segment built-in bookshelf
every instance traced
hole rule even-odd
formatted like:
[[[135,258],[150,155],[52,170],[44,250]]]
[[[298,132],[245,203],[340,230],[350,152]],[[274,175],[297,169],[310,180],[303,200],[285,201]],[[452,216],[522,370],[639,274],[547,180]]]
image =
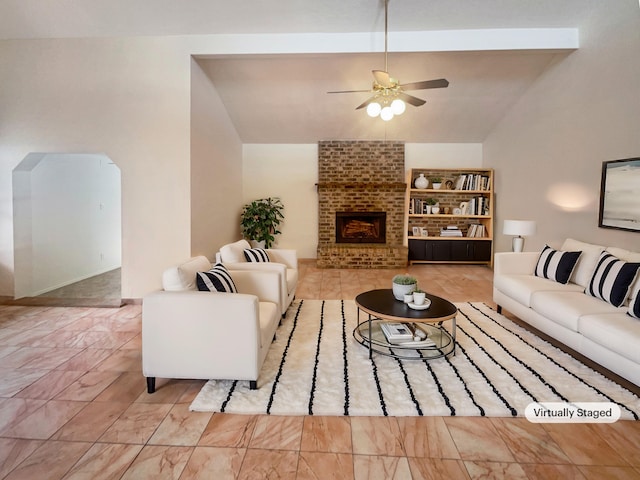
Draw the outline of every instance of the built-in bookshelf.
[[[494,178],[492,169],[452,169],[414,168],[408,173],[405,213],[405,227],[410,263],[484,263],[491,264],[493,253]],[[428,180],[427,188],[418,188],[424,180],[421,175]],[[439,187],[434,187],[434,179],[441,179]]]

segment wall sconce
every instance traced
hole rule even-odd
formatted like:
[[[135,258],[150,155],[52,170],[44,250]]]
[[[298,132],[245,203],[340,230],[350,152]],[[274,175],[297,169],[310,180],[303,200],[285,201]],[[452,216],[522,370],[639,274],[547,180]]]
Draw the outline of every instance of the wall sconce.
[[[503,234],[508,235],[513,235],[512,246],[512,252],[522,252],[524,244],[524,237],[533,235],[536,231],[536,222],[529,220],[504,220],[503,229]]]

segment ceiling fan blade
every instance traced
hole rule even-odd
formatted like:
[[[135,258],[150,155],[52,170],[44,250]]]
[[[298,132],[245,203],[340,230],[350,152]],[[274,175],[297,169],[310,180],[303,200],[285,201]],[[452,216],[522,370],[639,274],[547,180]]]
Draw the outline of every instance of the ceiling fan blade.
[[[368,93],[372,91],[369,89],[367,90],[353,90],[335,91],[331,91],[327,92],[328,94],[345,93]]]
[[[387,72],[379,70],[373,70],[372,72],[376,83],[381,86],[385,88],[392,88],[393,86],[391,81],[390,76]]]
[[[417,107],[423,105],[427,102],[426,101],[411,95],[407,94],[403,92],[399,92],[397,96],[405,102]]]
[[[416,90],[438,88],[446,88],[450,83],[445,79],[435,79],[437,80],[432,80],[410,83],[401,85],[401,88],[405,90]]]
[[[373,96],[368,99],[356,108],[356,110],[361,109],[366,107],[371,103],[377,98],[378,98],[377,96]]]

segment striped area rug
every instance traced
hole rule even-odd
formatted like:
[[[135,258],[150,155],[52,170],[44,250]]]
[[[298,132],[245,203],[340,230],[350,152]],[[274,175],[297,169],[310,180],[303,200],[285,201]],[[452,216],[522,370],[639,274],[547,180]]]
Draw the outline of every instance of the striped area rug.
[[[620,405],[623,419],[638,419],[640,412],[640,398],[481,303],[458,303],[456,356],[434,360],[399,360],[376,354],[369,360],[367,349],[355,341],[352,334],[357,322],[357,310],[354,301],[328,300],[298,300],[291,306],[263,365],[257,390],[250,390],[247,382],[209,380],[190,406],[190,410],[251,414],[303,415],[404,416],[524,416],[525,407],[532,402],[614,402]]]

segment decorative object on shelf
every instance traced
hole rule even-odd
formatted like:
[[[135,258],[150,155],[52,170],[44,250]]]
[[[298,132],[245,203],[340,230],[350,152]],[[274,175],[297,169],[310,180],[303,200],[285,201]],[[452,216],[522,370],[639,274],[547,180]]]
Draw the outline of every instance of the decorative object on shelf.
[[[453,215],[461,215],[462,213],[462,212],[461,208],[457,207],[453,209]]]
[[[423,173],[421,173],[417,179],[416,177],[415,183],[415,187],[418,189],[426,189],[428,186],[429,182],[427,178],[425,177]]]
[[[448,190],[452,190],[454,186],[454,185],[453,181],[449,180],[448,179],[445,183],[445,188]]]
[[[435,206],[431,207],[431,210],[432,214],[439,214],[440,212],[440,208],[438,206]]]
[[[241,215],[241,231],[243,236],[248,239],[259,243],[264,242],[264,248],[271,248],[275,240],[275,236],[282,233],[277,229],[284,217],[282,212],[284,207],[279,197],[270,197],[268,198],[255,200],[248,204],[244,205]]]
[[[400,301],[404,301],[404,295],[406,294],[413,293],[417,288],[417,279],[414,277],[407,274],[402,275],[400,274],[394,276],[392,280],[392,288],[393,294],[396,299]]]
[[[433,189],[440,189],[442,185],[442,178],[440,177],[433,177],[432,179],[431,177],[431,182]]]
[[[536,222],[529,220],[504,220],[503,229],[503,234],[508,235],[513,235],[512,246],[512,252],[522,252],[524,244],[524,237],[533,235],[536,231]]]

